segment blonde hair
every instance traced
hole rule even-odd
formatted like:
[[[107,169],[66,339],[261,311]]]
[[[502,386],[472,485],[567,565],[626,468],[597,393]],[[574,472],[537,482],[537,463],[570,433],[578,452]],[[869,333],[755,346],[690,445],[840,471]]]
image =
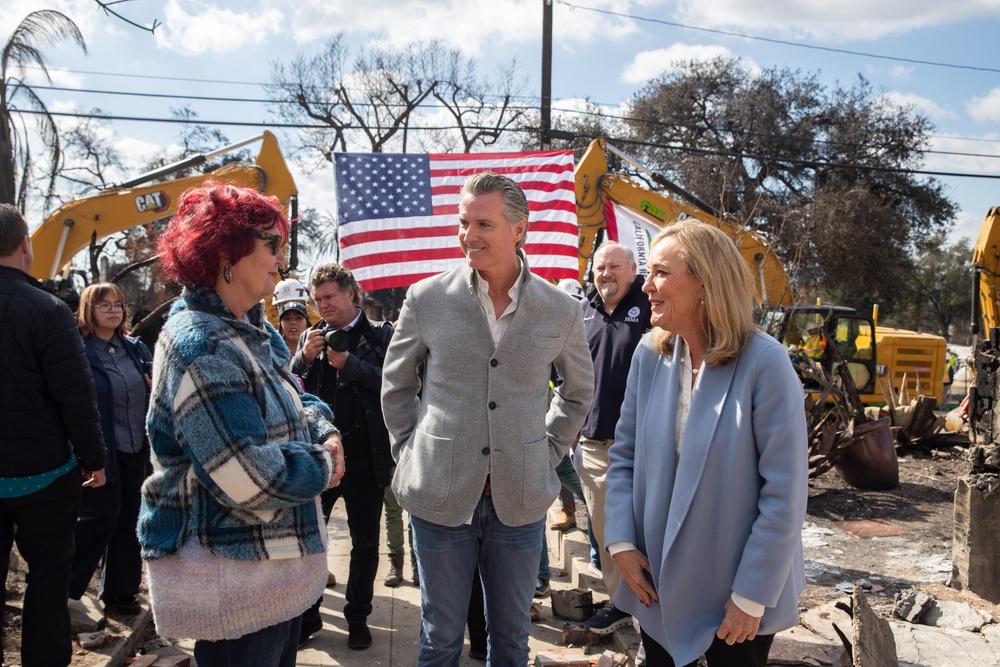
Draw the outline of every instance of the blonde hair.
[[[92,335],[97,327],[94,314],[97,304],[111,296],[119,299],[123,302],[122,321],[116,329],[116,333],[122,336],[128,335],[129,331],[127,325],[129,317],[129,309],[123,293],[116,284],[107,282],[93,284],[86,287],[81,294],[77,314],[77,320],[82,336]]]
[[[710,224],[695,220],[688,219],[675,221],[658,233],[649,244],[651,250],[667,237],[677,240],[680,254],[692,275],[699,279],[704,287],[703,305],[705,310],[708,345],[704,359],[708,366],[724,365],[739,355],[745,348],[756,330],[754,322],[753,277],[733,241],[721,230]],[[651,333],[653,346],[661,355],[672,354],[675,333],[655,328]]]

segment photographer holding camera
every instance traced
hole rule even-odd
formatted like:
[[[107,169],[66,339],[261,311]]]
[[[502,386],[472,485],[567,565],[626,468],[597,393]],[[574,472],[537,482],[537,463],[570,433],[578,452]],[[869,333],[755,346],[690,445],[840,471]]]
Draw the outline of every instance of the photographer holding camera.
[[[349,269],[337,263],[329,263],[315,268],[311,277],[311,292],[317,309],[323,319],[304,333],[292,363],[292,371],[303,379],[306,391],[320,397],[333,411],[335,424],[340,431],[345,454],[346,472],[339,486],[322,493],[322,509],[327,522],[337,498],[344,497],[352,545],[344,611],[348,626],[348,646],[353,649],[367,649],[373,640],[366,620],[372,609],[373,586],[378,566],[379,535],[384,489],[389,483],[393,463],[380,403],[383,359],[393,332],[390,323],[369,321],[360,309],[363,293]],[[322,597],[303,617],[299,645],[323,627],[319,612]]]

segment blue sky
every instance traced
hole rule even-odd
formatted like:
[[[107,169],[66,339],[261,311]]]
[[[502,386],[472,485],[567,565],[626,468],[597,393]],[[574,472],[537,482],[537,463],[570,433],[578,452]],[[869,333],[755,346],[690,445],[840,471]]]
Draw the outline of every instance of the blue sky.
[[[851,84],[860,73],[892,101],[915,106],[937,126],[925,170],[1000,175],[1000,71],[977,71],[967,67],[1000,68],[995,46],[1000,27],[1000,0],[881,0],[843,0],[835,3],[817,0],[556,0],[554,7],[553,107],[575,109],[585,97],[614,109],[677,60],[725,55],[741,58],[751,68],[792,67],[817,73],[824,85]],[[342,30],[355,46],[380,38],[398,43],[436,39],[477,59],[482,75],[517,57],[530,96],[540,94],[542,0],[253,0],[230,2],[203,0],[136,0],[115,7],[139,23],[162,22],[153,36],[100,14],[92,0],[0,0],[0,35],[5,40],[21,17],[40,7],[62,11],[79,24],[89,47],[88,56],[70,47],[46,48],[54,84],[75,90],[41,92],[51,110],[85,112],[97,106],[111,115],[167,118],[170,107],[188,103],[203,120],[266,122],[274,119],[262,105],[128,97],[82,92],[104,90],[248,98],[263,97],[259,83],[269,80],[272,63],[318,52],[327,38]],[[974,237],[989,206],[1000,205],[1000,180],[941,177],[960,212],[953,237]],[[115,120],[108,124],[109,135],[135,167],[178,137],[177,125]],[[310,171],[294,167],[303,206],[332,209],[333,169]],[[638,17],[825,48],[885,55],[901,61],[791,46],[677,27],[626,16]],[[220,127],[233,142],[260,132],[252,127]],[[960,67],[939,67],[902,60],[934,61]]]

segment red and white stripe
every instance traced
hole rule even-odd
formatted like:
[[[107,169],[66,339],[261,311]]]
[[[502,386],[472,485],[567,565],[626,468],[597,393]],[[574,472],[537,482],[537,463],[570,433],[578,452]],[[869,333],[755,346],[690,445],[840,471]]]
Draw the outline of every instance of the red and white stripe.
[[[410,285],[419,280],[460,266],[465,260],[457,241],[459,192],[468,176],[488,169],[506,175],[521,186],[530,204],[529,233],[524,247],[532,272],[546,279],[576,278],[578,274],[578,234],[573,175],[572,151],[539,151],[519,153],[449,154],[430,154],[432,205],[432,215],[420,217],[386,218],[352,222],[343,226],[340,240],[341,262],[350,268],[365,291]]]

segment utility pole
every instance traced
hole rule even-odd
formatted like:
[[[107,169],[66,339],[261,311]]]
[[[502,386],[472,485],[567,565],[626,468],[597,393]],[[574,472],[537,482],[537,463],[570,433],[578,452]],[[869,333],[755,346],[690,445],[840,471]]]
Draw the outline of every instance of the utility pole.
[[[542,66],[541,79],[541,112],[540,145],[541,150],[548,150],[551,145],[550,133],[551,127],[551,80],[552,58],[552,10],[553,0],[543,0]]]

